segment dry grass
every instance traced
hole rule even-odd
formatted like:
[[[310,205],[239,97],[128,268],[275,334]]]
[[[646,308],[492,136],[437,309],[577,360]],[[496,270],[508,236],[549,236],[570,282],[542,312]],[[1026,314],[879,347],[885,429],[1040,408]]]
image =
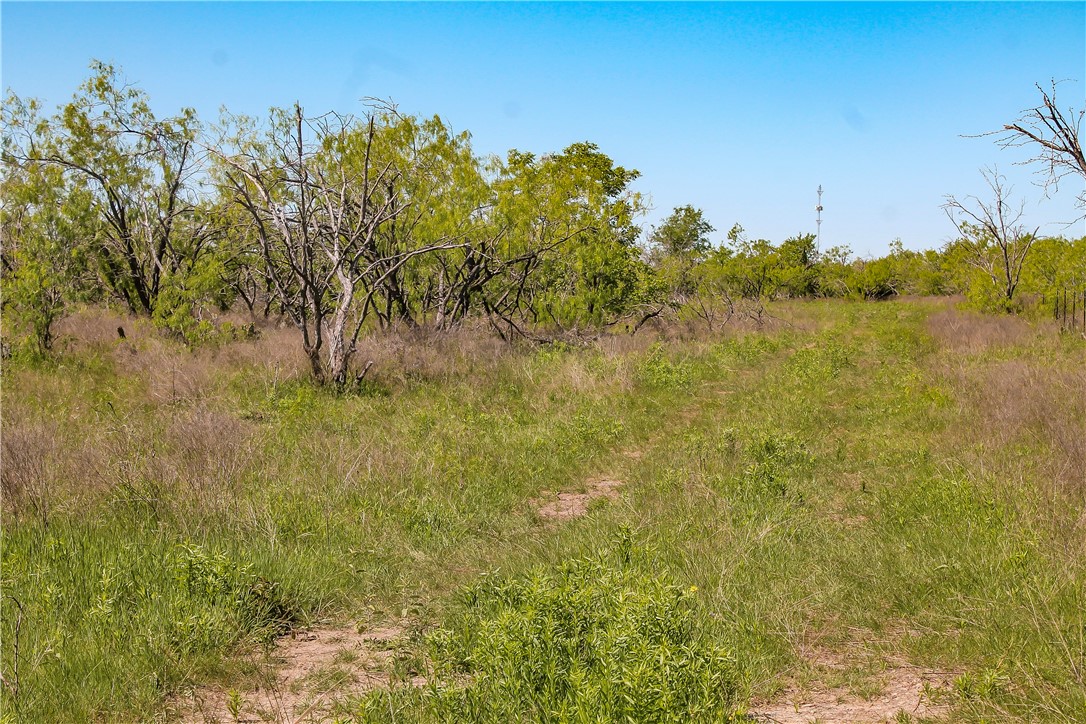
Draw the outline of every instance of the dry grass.
[[[1049,454],[1042,464],[1055,484],[1065,491],[1086,496],[1086,374],[1086,369],[1042,367],[1024,360],[1015,359],[987,364],[973,376],[971,388],[973,400],[988,422],[986,432],[1002,446],[1010,446],[1023,437],[1037,442],[1048,449]]]
[[[427,328],[396,327],[383,333],[370,335],[359,341],[355,364],[361,368],[372,360],[371,374],[387,385],[396,386],[413,381],[446,381],[456,378],[468,379],[493,370],[516,351],[483,325],[469,324],[456,329],[440,332]]]
[[[995,449],[1006,449],[1023,442],[1039,445],[1048,451],[1042,462],[1048,476],[1060,490],[1086,496],[1086,366],[1062,349],[1056,336],[1047,326],[1035,327],[1020,318],[1009,316],[988,316],[948,309],[930,316],[927,328],[939,344],[958,354],[946,360],[941,372],[955,380],[955,387],[963,391],[967,403],[978,411],[983,421],[982,430],[969,430],[970,436],[977,436]],[[1005,356],[992,354],[998,350],[1026,345],[1041,348],[1043,354]]]
[[[978,354],[993,348],[1005,347],[1018,343],[1035,334],[1035,329],[1026,321],[1013,315],[988,315],[951,308],[933,314],[927,319],[926,326],[928,333],[943,347],[959,352],[970,354]]]
[[[58,474],[56,462],[60,448],[55,424],[32,419],[21,412],[5,406],[2,433],[0,437],[0,494],[5,512],[33,515],[43,522],[47,522],[57,487],[61,478]]]
[[[106,496],[147,506],[173,493],[197,492],[193,499],[212,501],[244,479],[254,453],[254,427],[235,411],[221,410],[233,380],[259,380],[268,390],[309,379],[309,367],[296,330],[283,320],[238,316],[232,323],[254,329],[247,338],[191,350],[154,327],[149,320],[105,308],[86,307],[58,323],[59,352],[56,361],[97,359],[98,371],[59,376],[50,366],[20,368],[7,377],[3,426],[5,464],[3,478],[4,510],[22,516],[32,509],[47,511],[50,503],[77,504]],[[590,353],[548,356],[545,375],[535,376],[533,359],[549,350],[532,342],[505,343],[482,321],[444,332],[403,326],[360,339],[356,360],[358,368],[373,363],[366,380],[391,393],[422,383],[487,379],[503,366],[555,396],[571,390],[583,398],[599,399],[637,385],[636,358],[657,343],[681,350],[681,355],[695,354],[721,337],[749,332],[769,322],[738,315],[726,329],[683,342],[697,331],[678,325],[647,326],[634,335],[614,333],[578,340]],[[327,462],[329,474],[346,482],[377,467],[389,471],[412,465],[395,447],[368,440],[357,449],[310,451]],[[263,461],[260,466],[293,465],[292,461]],[[65,414],[46,425],[35,420],[51,418],[61,409]],[[136,408],[122,401],[143,400]],[[312,444],[328,442],[317,436]]]
[[[63,349],[55,360],[62,366],[69,360],[97,360],[97,365],[58,375],[52,366],[18,368],[7,377],[3,423],[3,505],[6,515],[47,517],[54,507],[76,507],[105,499],[153,512],[173,500],[206,510],[229,505],[242,485],[256,473],[286,479],[309,476],[311,460],[321,460],[324,474],[348,487],[379,469],[386,474],[405,474],[422,463],[389,440],[361,440],[356,447],[344,447],[336,436],[305,436],[296,455],[254,461],[260,432],[244,411],[223,409],[237,399],[236,380],[258,380],[271,396],[286,384],[308,381],[309,367],[295,329],[269,320],[260,320],[252,337],[193,350],[155,330],[148,321],[103,309],[83,309],[62,322]],[[394,394],[418,383],[460,381],[488,378],[515,357],[524,362],[508,369],[522,370],[532,382],[531,364],[539,348],[534,343],[507,345],[483,325],[471,325],[446,332],[402,327],[361,339],[357,363],[374,362],[367,380]],[[562,355],[548,362],[550,372],[539,383],[594,399],[634,385],[634,371],[625,355],[648,348],[657,336],[645,333],[636,337],[605,337],[593,342],[609,363],[594,365],[589,355]],[[125,338],[118,337],[117,327],[125,328]]]
[[[210,507],[225,505],[243,479],[253,457],[254,439],[248,424],[233,416],[201,405],[164,410],[152,426],[144,417],[116,413],[108,407],[86,424],[62,424],[38,421],[20,405],[5,405],[2,434],[2,466],[0,470],[4,513],[18,517],[32,516],[46,520],[53,509],[91,504],[94,500],[109,497],[116,501],[154,509],[166,499],[184,498],[190,505]]]
[[[150,338],[157,337],[159,333],[148,319],[103,307],[85,307],[76,310],[56,322],[55,331],[58,348],[66,352],[80,352],[112,347],[120,341],[118,329],[123,329],[127,343],[138,345]]]

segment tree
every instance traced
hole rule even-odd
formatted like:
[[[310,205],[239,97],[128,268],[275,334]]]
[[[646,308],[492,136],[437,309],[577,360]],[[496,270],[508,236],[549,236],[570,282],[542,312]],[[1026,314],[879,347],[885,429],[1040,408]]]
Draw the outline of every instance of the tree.
[[[58,168],[32,162],[24,165],[4,164],[0,187],[0,271],[3,279],[3,306],[28,328],[39,352],[44,353],[51,349],[54,339],[53,325],[82,286],[86,250],[94,229],[90,194],[77,186],[66,185]]]
[[[816,238],[815,234],[799,234],[782,242],[777,249],[779,264],[776,276],[776,288],[785,291],[790,297],[805,297],[813,295],[817,291],[818,281]]]
[[[93,72],[72,101],[47,122],[37,117],[37,105],[8,97],[4,111],[5,159],[13,162],[47,164],[60,169],[69,182],[89,191],[101,231],[90,251],[104,286],[135,313],[154,314],[164,282],[198,263],[200,257],[212,249],[213,228],[194,214],[199,198],[196,180],[202,170],[196,141],[201,128],[192,109],[184,109],[178,116],[160,119],[152,113],[145,93],[123,82],[114,66],[96,61],[91,64]]]
[[[1023,272],[1022,289],[1049,300],[1067,290],[1076,290],[1086,288],[1086,236],[1073,239],[1058,237],[1049,237],[1036,240],[1031,250],[1029,262]]]
[[[332,113],[307,119],[298,105],[291,110],[273,109],[265,127],[243,117],[225,117],[222,140],[211,150],[216,160],[214,174],[223,194],[246,213],[263,259],[263,268],[278,305],[296,324],[315,379],[344,388],[359,336],[385,283],[414,257],[461,245],[449,236],[428,239],[421,245],[408,246],[387,228],[410,214],[426,214],[425,198],[415,199],[405,191],[418,161],[410,152],[399,158],[388,150],[390,128],[403,120],[390,108],[375,108],[362,119]]]
[[[399,321],[414,327],[429,315],[439,329],[449,327],[471,311],[475,286],[482,279],[469,272],[476,269],[481,256],[489,253],[495,232],[486,218],[492,203],[492,193],[479,160],[473,155],[468,132],[453,133],[439,116],[424,119],[394,114],[395,122],[379,125],[374,160],[378,165],[389,163],[399,171],[398,189],[411,204],[398,207],[389,222],[378,229],[377,248],[404,252],[435,246],[455,237],[457,244],[411,257],[406,263],[396,265],[394,256],[388,257],[393,266],[377,285],[373,309],[382,328]],[[396,193],[394,185],[387,185],[385,192]]]
[[[740,296],[751,299],[773,298],[779,290],[782,260],[777,248],[770,241],[763,239],[750,240],[741,224],[736,223],[727,234],[729,253],[724,259],[726,274],[730,280],[729,286],[737,291]]]
[[[493,207],[488,216],[494,237],[500,239],[488,264],[492,274],[483,308],[492,321],[503,323],[513,333],[522,334],[521,322],[548,323],[561,329],[584,322],[595,323],[621,315],[638,302],[645,273],[634,242],[641,231],[634,221],[643,210],[641,196],[628,188],[640,173],[617,165],[594,144],[581,141],[566,148],[561,153],[538,156],[513,150],[495,170]]]
[[[1079,176],[1086,183],[1086,162],[1080,136],[1083,120],[1086,115],[1086,108],[1061,110],[1056,99],[1057,83],[1053,80],[1050,91],[1046,91],[1040,84],[1036,86],[1041,95],[1042,101],[1040,105],[1023,111],[1019,119],[988,135],[999,134],[998,143],[1005,148],[1027,146],[1033,147],[1037,154],[1026,162],[1044,164],[1045,186],[1058,187],[1059,181],[1069,175]],[[1086,217],[1086,185],[1077,197],[1078,205]]]
[[[678,207],[650,233],[647,240],[649,245],[648,259],[670,290],[673,297],[685,297],[693,294],[697,284],[693,277],[693,270],[705,257],[711,246],[709,234],[716,230],[704,217],[703,210],[688,205]]]
[[[673,212],[659,226],[654,228],[649,237],[649,243],[659,255],[666,257],[689,257],[696,260],[705,254],[712,247],[708,235],[716,230],[704,217],[704,212],[689,205],[674,208]]]
[[[942,207],[959,232],[967,250],[965,263],[983,272],[997,290],[998,304],[1005,309],[1011,308],[1030,249],[1036,239],[1037,229],[1030,232],[1020,223],[1024,213],[1024,201],[1016,207],[1011,205],[1010,197],[1012,190],[1005,185],[1005,178],[993,170],[983,170],[982,174],[992,191],[994,199],[988,203],[972,195],[961,201],[949,194]]]

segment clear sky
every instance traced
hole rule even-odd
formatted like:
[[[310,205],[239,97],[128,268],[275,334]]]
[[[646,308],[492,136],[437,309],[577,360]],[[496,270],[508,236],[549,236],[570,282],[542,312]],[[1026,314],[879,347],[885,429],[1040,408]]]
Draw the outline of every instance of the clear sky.
[[[860,254],[882,254],[894,237],[910,248],[938,247],[954,233],[939,207],[945,194],[985,194],[979,168],[996,164],[1027,202],[1028,222],[1049,233],[1085,234],[1084,225],[1064,226],[1074,217],[1075,182],[1045,201],[1027,169],[1013,165],[1029,156],[1024,150],[1000,150],[991,139],[961,137],[1001,127],[1040,99],[1033,83],[1071,79],[1059,89],[1061,105],[1081,108],[1086,96],[1086,2],[1058,3],[511,3],[2,3],[2,85],[22,96],[41,97],[50,108],[70,98],[93,57],[114,63],[150,94],[155,111],[167,115],[186,105],[213,121],[220,106],[251,114],[299,100],[308,112],[360,110],[362,96],[392,98],[404,112],[440,115],[457,130],[470,130],[477,154],[503,154],[510,148],[548,153],[581,139],[595,142],[618,163],[643,172],[636,188],[652,198],[651,224],[684,203],[703,208],[721,240],[734,222],[741,222],[752,236],[778,240],[815,229],[816,187],[824,186],[822,245],[847,244]]]

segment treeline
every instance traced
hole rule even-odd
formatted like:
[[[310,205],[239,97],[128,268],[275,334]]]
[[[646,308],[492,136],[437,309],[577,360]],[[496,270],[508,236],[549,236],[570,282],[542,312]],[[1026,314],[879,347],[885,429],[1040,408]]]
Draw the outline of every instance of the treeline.
[[[905,249],[899,239],[890,242],[887,255],[876,258],[857,257],[846,245],[819,251],[814,234],[797,235],[778,244],[762,239],[750,240],[738,223],[727,233],[727,242],[714,247],[708,235],[715,230],[700,210],[687,206],[678,209],[650,234],[647,258],[655,275],[665,285],[668,300],[700,304],[703,298],[722,300],[832,297],[878,300],[900,295],[932,296],[963,295],[974,306],[989,311],[1033,311],[1061,290],[1086,288],[1086,236],[1074,239],[1023,234],[1010,249],[1008,259],[1004,259],[1003,248],[983,230],[975,227],[940,249],[914,251]],[[1014,258],[1022,259],[1020,266],[1015,266]]]
[[[343,386],[350,383],[357,340],[366,331],[401,324],[446,329],[470,318],[486,319],[503,338],[532,337],[625,323],[632,329],[660,313],[693,314],[712,324],[733,308],[735,300],[824,295],[882,298],[896,294],[964,293],[980,305],[1013,308],[1025,297],[1086,283],[1085,240],[1026,238],[1032,248],[1010,295],[1000,281],[1000,246],[981,228],[964,227],[962,238],[940,251],[915,253],[895,245],[883,259],[858,260],[842,247],[819,253],[810,234],[775,243],[748,239],[738,224],[719,247],[708,238],[714,230],[698,210],[684,206],[646,235],[638,223],[646,203],[631,187],[639,172],[619,166],[592,143],[575,143],[561,152],[539,156],[514,150],[502,158],[476,156],[467,133],[454,133],[441,119],[405,115],[389,104],[373,103],[363,116],[307,115],[298,107],[271,110],[263,119],[224,113],[215,124],[202,123],[191,109],[164,119],[153,114],[146,93],[125,83],[114,67],[94,62],[91,75],[69,102],[47,117],[38,102],[8,95],[3,104],[2,261],[4,332],[22,335],[44,353],[52,344],[54,323],[74,303],[115,302],[193,344],[232,333],[214,322],[219,312],[242,307],[254,315],[283,317],[296,326],[316,380]]]

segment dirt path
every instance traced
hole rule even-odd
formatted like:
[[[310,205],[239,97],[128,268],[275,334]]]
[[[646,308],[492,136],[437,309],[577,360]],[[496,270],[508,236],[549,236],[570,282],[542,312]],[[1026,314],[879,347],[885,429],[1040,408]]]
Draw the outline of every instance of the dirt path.
[[[355,627],[321,628],[295,632],[280,639],[267,657],[254,658],[253,663],[263,670],[261,678],[248,686],[230,691],[214,686],[195,689],[190,696],[176,702],[183,723],[190,724],[211,724],[217,722],[323,722],[332,720],[337,700],[360,695],[372,690],[390,686],[394,679],[393,662],[396,652],[407,642],[404,626],[385,626],[360,631]],[[423,685],[426,679],[416,675],[402,679],[406,684]]]
[[[794,689],[772,702],[751,707],[749,714],[758,721],[786,724],[879,724],[885,722],[901,721],[902,714],[910,718],[941,719],[949,715],[949,706],[941,702],[942,696],[950,685],[950,677],[942,672],[929,672],[907,664],[884,670],[874,677],[880,687],[879,692],[864,698],[845,687]]]
[[[358,631],[355,627],[319,628],[282,638],[271,653],[256,664],[264,670],[264,678],[243,690],[229,692],[220,687],[199,688],[179,706],[183,721],[192,724],[216,722],[322,722],[334,720],[336,702],[397,683],[425,685],[425,678],[416,674],[395,676],[394,661],[397,652],[408,644],[403,624]],[[753,704],[747,712],[754,721],[794,724],[878,723],[916,718],[941,720],[950,713],[943,694],[951,685],[952,676],[943,672],[929,672],[908,664],[885,665],[864,680],[860,688],[820,683],[839,681],[854,662],[851,655],[823,652],[807,660],[816,673],[813,684],[789,687],[779,698]],[[664,436],[659,431],[640,442],[640,447],[615,450],[612,472],[587,479],[578,490],[546,491],[527,502],[548,530],[583,517],[598,506],[619,501],[631,469],[641,465]],[[660,429],[708,413],[716,395],[706,395],[671,413]],[[732,392],[716,390],[721,396]]]
[[[556,495],[546,490],[541,497],[530,501],[540,518],[554,522],[562,522],[577,518],[586,514],[593,503],[599,500],[618,500],[619,490],[625,484],[621,479],[601,478],[589,481],[584,492],[561,492]]]

